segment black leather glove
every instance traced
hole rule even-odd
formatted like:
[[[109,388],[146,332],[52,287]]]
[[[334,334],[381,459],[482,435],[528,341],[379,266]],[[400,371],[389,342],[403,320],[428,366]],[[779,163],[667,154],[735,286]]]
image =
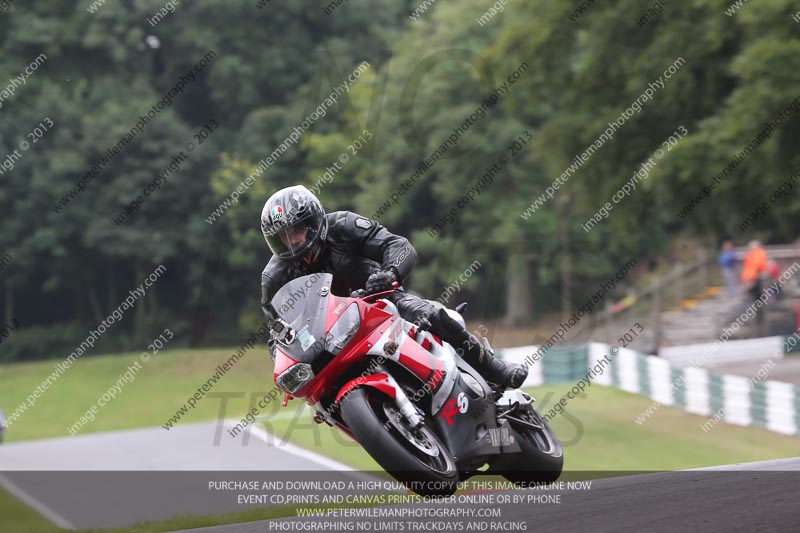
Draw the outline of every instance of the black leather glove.
[[[397,281],[397,275],[391,270],[384,271],[378,271],[370,275],[366,283],[365,289],[368,294],[373,294],[379,292],[388,290],[392,288],[392,283]]]

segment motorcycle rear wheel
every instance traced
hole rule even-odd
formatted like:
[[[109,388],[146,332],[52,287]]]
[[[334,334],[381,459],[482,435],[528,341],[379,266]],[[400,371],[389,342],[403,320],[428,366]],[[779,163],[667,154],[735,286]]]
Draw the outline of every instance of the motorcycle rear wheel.
[[[379,465],[414,492],[424,496],[428,495],[447,496],[456,491],[459,474],[451,454],[431,428],[428,417],[420,428],[412,428],[400,414],[392,398],[374,389],[359,387],[350,392],[341,402],[341,414],[348,428],[356,439]]]
[[[536,426],[537,428],[508,419],[510,424],[519,436],[518,443],[522,451],[502,458],[501,463],[494,466],[490,469],[492,473],[500,474],[508,480],[519,484],[528,483],[551,483],[556,481],[562,473],[563,467],[563,450],[559,440],[550,426],[533,408],[529,408],[514,415],[516,417]]]

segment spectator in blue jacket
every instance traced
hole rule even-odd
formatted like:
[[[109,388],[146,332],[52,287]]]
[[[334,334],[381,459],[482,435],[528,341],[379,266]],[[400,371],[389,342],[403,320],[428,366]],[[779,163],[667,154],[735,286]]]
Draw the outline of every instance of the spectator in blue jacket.
[[[735,297],[737,294],[737,289],[738,279],[736,273],[736,253],[733,248],[733,244],[730,240],[726,240],[719,255],[718,260],[723,275],[725,286],[725,295],[728,297]]]

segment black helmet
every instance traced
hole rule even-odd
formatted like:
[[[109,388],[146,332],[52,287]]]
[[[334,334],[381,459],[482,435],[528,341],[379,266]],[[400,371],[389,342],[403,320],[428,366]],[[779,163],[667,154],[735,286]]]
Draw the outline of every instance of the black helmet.
[[[278,191],[271,196],[264,205],[261,215],[261,228],[268,246],[274,255],[286,260],[301,260],[308,265],[313,264],[318,258],[327,233],[328,227],[325,211],[316,196],[303,186],[292,186]]]

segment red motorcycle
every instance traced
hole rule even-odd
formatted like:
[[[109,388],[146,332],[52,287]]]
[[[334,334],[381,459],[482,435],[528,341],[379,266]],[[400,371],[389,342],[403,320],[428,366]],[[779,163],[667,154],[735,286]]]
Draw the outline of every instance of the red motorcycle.
[[[270,303],[277,317],[271,329],[275,344],[274,380],[286,396],[284,407],[290,398],[303,398],[316,409],[315,421],[335,426],[352,437],[389,473],[421,495],[450,495],[456,490],[457,482],[477,474],[499,474],[516,483],[556,481],[563,467],[562,447],[551,428],[532,406],[534,400],[522,390],[506,390],[486,382],[478,372],[457,355],[453,347],[430,332],[401,318],[394,303],[384,298],[396,289],[368,295],[362,290],[352,293],[350,298],[331,295],[332,275],[320,273],[298,278],[283,286]],[[463,319],[458,311],[446,310],[463,325]]]

